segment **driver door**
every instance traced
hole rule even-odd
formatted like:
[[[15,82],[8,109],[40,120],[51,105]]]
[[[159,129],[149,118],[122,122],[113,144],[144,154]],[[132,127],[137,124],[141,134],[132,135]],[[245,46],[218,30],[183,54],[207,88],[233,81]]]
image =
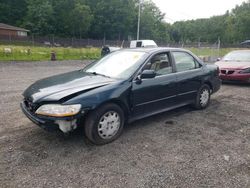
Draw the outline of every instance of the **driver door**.
[[[176,88],[176,82],[177,80],[176,75],[173,71],[172,61],[170,57],[171,57],[169,52],[163,52],[165,53],[160,53],[153,56],[145,65],[142,70],[154,70],[156,74],[156,78],[144,79],[140,79],[134,80],[132,85],[133,113],[133,118],[135,119],[146,116],[166,110],[172,106],[176,103],[176,97],[177,93]]]

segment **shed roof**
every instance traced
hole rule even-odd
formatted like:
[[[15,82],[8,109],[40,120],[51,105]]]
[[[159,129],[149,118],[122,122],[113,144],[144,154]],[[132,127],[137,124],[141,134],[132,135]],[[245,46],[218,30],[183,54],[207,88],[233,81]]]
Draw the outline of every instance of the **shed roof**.
[[[29,32],[29,30],[26,30],[26,29],[13,26],[2,23],[0,23],[0,29],[3,29],[17,31],[24,31]]]

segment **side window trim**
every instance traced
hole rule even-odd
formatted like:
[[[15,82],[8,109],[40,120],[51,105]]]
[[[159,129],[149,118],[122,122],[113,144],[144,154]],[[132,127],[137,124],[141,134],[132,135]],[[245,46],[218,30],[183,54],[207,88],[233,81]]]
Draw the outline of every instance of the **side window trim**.
[[[139,75],[141,74],[144,67],[151,59],[151,58],[157,54],[164,53],[168,53],[170,58],[170,62],[172,66],[172,73],[170,74],[164,75],[163,76],[173,75],[171,74],[175,73],[176,73],[176,68],[175,61],[173,57],[172,52],[171,50],[163,50],[165,51],[157,52],[156,52],[147,57],[144,63],[137,71],[134,75],[131,81],[136,81]],[[157,76],[156,78],[158,78]]]
[[[172,56],[171,51],[161,51],[163,52],[159,52],[151,55],[146,61],[146,63],[145,63],[140,71],[149,63],[150,63],[150,62],[154,56],[162,54],[166,54],[168,56],[169,64],[170,62],[172,72],[167,74],[157,75],[156,74],[156,78],[169,75],[175,73],[174,63],[173,60]]]
[[[190,53],[186,51],[176,50],[172,50],[174,51],[170,51],[171,58],[174,65],[173,64],[173,68],[175,72],[176,73],[185,72],[194,70],[199,69],[201,69],[203,65]],[[178,72],[177,68],[176,64],[177,65],[174,55],[173,55],[175,52],[180,53],[184,53],[190,56],[191,56],[194,61],[195,65],[195,68],[190,70],[180,71]],[[198,63],[199,67],[197,67],[197,65]]]

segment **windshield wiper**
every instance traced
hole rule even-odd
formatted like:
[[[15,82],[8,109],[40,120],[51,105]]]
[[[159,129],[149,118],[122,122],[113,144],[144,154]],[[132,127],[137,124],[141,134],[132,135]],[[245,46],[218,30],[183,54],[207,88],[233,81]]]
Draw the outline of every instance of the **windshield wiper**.
[[[111,77],[106,75],[95,72],[87,72],[94,75],[99,75],[104,77],[111,78]]]

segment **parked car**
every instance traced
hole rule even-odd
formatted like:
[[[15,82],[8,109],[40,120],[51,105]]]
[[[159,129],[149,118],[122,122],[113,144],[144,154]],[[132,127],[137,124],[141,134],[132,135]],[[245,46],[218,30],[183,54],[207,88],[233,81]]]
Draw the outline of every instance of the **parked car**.
[[[150,48],[154,47],[158,47],[156,43],[154,42],[156,41],[150,40],[134,40],[130,42],[130,48],[135,48],[148,47],[152,47]]]
[[[220,67],[220,78],[225,81],[239,81],[247,83],[250,83],[250,50],[236,50],[238,51],[233,51],[229,53],[219,61],[215,64]]]
[[[147,47],[149,48],[158,47],[156,43],[152,40],[134,40],[130,42],[130,48],[142,48]],[[112,47],[105,45],[107,46],[102,47],[101,54],[102,57],[112,52],[114,52],[121,49],[120,47]]]
[[[51,77],[37,81],[23,92],[24,99],[21,103],[21,107],[25,115],[36,124],[47,130],[59,129],[65,133],[72,131],[83,124],[86,137],[92,142],[99,145],[108,143],[118,138],[121,134],[125,124],[142,118],[180,107],[186,105],[192,104],[196,109],[205,109],[209,104],[211,94],[219,90],[221,83],[219,76],[218,67],[215,65],[206,65],[190,52],[182,49],[162,48],[139,48],[135,49],[125,49],[114,52],[91,64],[83,69]]]
[[[250,40],[247,40],[243,42],[240,44],[246,47],[250,47]]]

